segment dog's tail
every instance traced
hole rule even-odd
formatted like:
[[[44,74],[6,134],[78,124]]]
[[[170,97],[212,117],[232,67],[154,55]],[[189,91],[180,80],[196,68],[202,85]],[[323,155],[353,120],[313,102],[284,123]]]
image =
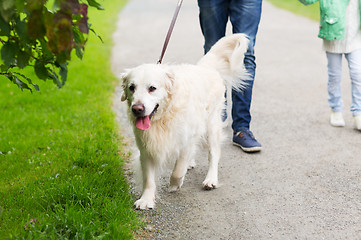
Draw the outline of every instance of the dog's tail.
[[[248,48],[249,41],[248,37],[244,34],[234,34],[222,38],[216,43],[212,47],[204,57],[199,60],[198,65],[209,67],[217,70],[226,82],[227,86],[232,86],[234,90],[241,91],[245,86],[245,82],[243,81],[251,78],[244,66],[244,54]]]

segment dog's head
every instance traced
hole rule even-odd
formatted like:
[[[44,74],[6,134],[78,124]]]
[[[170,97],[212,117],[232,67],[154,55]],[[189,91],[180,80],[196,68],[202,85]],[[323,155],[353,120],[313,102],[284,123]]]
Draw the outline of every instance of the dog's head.
[[[143,130],[148,130],[151,126],[151,121],[159,108],[163,108],[166,103],[171,91],[173,80],[172,74],[165,69],[162,65],[149,64],[145,64],[135,68],[127,70],[121,76],[122,79],[123,93],[121,100],[123,101],[127,100],[129,111],[131,111],[130,115],[134,117],[134,123],[137,128]]]

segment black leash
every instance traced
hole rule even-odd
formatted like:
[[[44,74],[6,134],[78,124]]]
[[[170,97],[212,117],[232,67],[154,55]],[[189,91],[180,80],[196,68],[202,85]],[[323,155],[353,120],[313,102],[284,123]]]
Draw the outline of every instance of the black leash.
[[[161,64],[166,50],[172,33],[177,17],[182,4],[183,0],[179,0],[177,6],[171,23],[167,34],[166,37],[161,54],[161,55],[157,63],[157,64]]]

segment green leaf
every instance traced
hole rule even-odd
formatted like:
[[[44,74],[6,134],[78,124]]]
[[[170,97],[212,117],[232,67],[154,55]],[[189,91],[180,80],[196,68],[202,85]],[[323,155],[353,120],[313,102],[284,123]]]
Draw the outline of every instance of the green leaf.
[[[63,51],[59,53],[56,56],[56,62],[58,62],[60,64],[66,63],[67,61],[68,59],[69,61],[71,56],[70,55],[71,52],[69,51]]]
[[[79,59],[81,59],[83,58],[84,46],[86,42],[86,38],[85,40],[84,35],[82,32],[80,32],[79,28],[75,27],[73,27],[73,30],[74,40],[76,44],[75,45],[76,54]]]
[[[30,90],[31,94],[32,93],[32,89],[25,83],[15,76],[14,75],[15,81],[15,82],[23,92],[23,88]]]
[[[31,79],[30,79],[24,75],[20,73],[16,72],[12,72],[12,74],[14,74],[20,76],[26,80],[27,80],[29,84],[33,84],[32,83]]]
[[[0,64],[0,71],[3,72],[8,72],[6,71],[10,68],[2,64]]]
[[[104,9],[99,3],[94,0],[87,0],[87,1],[89,5],[90,6],[95,7],[99,10],[104,10]]]
[[[62,85],[65,85],[66,79],[67,81],[67,76],[68,72],[67,63],[63,64],[60,64],[60,67],[59,74],[61,77],[62,81]]]
[[[23,42],[27,42],[29,39],[27,33],[27,26],[25,21],[21,21],[20,18],[17,18],[16,20],[15,29],[19,36],[21,41]]]
[[[15,6],[18,11],[23,11],[24,10],[25,2],[24,0],[15,0]]]
[[[9,67],[10,65],[14,65],[16,64],[15,57],[18,50],[18,45],[12,42],[9,42],[5,43],[1,50],[1,58],[4,62],[5,65]]]
[[[83,57],[84,52],[83,51],[79,46],[76,46],[75,50],[76,48],[76,54],[79,59],[82,59]]]
[[[15,4],[15,1],[13,0],[2,0],[2,6],[4,10],[7,10],[13,8]]]
[[[16,14],[15,4],[15,0],[1,0],[0,3],[0,11],[2,18],[6,21],[4,22],[9,22],[13,19],[15,12]]]
[[[60,6],[60,0],[54,0],[54,5],[53,3],[52,11],[55,12],[58,10],[59,10]]]
[[[49,77],[47,68],[45,66],[43,62],[37,60],[35,63],[34,68],[35,72],[39,79],[45,80]]]
[[[7,78],[15,84],[18,85],[18,86],[23,92],[23,88],[30,90],[32,93],[32,91],[27,84],[20,80],[14,73],[10,72],[6,75]]]
[[[23,68],[27,66],[30,58],[30,55],[24,51],[20,51],[18,54],[17,59],[17,65],[19,68]]]
[[[25,79],[30,84],[38,91],[39,91],[39,88],[37,84],[33,84],[31,80],[32,79],[30,79],[24,75],[20,73],[16,72],[9,72],[7,75],[8,79],[10,79],[13,83],[18,85],[22,91],[23,89],[24,88],[29,89],[32,93],[32,91],[28,85],[22,81],[16,76],[19,76]]]
[[[36,84],[32,84],[35,89],[39,92],[40,90],[39,91],[39,86]]]
[[[59,87],[57,88],[61,88],[63,86],[59,79],[58,75],[54,72],[52,71],[50,71],[48,77],[49,75],[49,78],[53,79],[53,82]]]
[[[14,76],[9,73],[5,75],[11,82],[15,83]]]
[[[49,50],[47,45],[44,39],[42,39],[41,41],[40,39],[41,49],[41,50],[43,54],[42,58],[47,60],[49,61],[53,59],[54,58],[54,54],[52,54]]]
[[[104,43],[104,42],[100,35],[97,34],[94,29],[90,28],[89,30],[94,33],[95,36],[99,38],[102,43]]]
[[[84,44],[86,40],[85,41],[84,35],[80,30],[79,28],[74,26],[73,29],[73,34],[75,43],[80,44]]]
[[[0,16],[0,36],[9,36],[10,34],[10,25],[3,19],[1,15]]]

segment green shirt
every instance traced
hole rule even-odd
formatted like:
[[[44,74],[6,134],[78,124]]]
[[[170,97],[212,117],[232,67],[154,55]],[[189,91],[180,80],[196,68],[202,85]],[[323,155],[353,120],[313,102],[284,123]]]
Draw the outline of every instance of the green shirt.
[[[306,5],[312,4],[318,1],[320,2],[320,28],[318,36],[323,39],[332,40],[343,40],[345,35],[346,23],[346,10],[349,0],[298,0],[302,3]]]

